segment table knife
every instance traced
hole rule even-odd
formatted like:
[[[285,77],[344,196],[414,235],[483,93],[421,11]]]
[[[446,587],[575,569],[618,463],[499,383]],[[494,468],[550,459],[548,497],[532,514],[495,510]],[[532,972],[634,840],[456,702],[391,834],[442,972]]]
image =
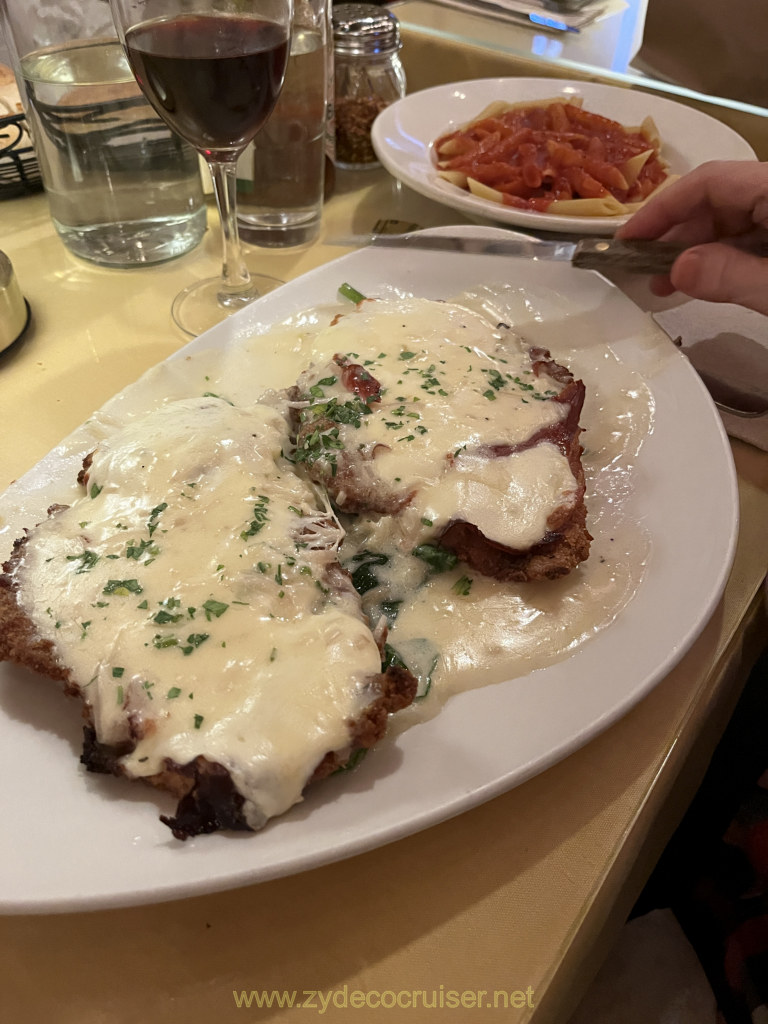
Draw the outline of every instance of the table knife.
[[[577,239],[573,241],[514,238],[502,239],[468,235],[434,234],[418,232],[402,234],[375,234],[333,240],[335,244],[441,251],[473,255],[494,255],[546,261],[569,261],[574,267],[599,271],[619,270],[639,274],[668,274],[676,258],[688,247],[674,243],[656,240],[595,238]],[[753,251],[768,257],[768,246]]]

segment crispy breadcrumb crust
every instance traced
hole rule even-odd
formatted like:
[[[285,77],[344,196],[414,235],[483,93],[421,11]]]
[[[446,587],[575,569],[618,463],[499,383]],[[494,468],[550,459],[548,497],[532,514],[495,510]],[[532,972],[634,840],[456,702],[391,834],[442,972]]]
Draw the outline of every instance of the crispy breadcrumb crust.
[[[160,816],[178,840],[220,830],[251,830],[243,812],[244,800],[225,767],[200,756],[183,766],[167,758],[162,772],[140,779],[170,793],[178,802],[175,816]],[[17,541],[0,577],[0,658],[30,669],[61,683],[66,694],[82,698],[82,691],[58,656],[52,642],[40,636],[35,624],[19,603],[16,576],[23,567],[24,553],[30,533]],[[372,747],[383,737],[387,729],[388,715],[409,705],[416,695],[417,681],[410,672],[396,665],[366,680],[373,697],[361,716],[348,722],[349,741],[343,750],[330,751],[320,760],[308,782],[315,782],[347,766],[359,751]],[[134,749],[136,738],[119,745],[107,745],[99,742],[91,719],[90,706],[83,698],[84,740],[81,761],[89,771],[119,776],[127,775],[119,760]],[[347,574],[338,566],[333,566],[333,572]],[[54,514],[60,505],[48,511]]]

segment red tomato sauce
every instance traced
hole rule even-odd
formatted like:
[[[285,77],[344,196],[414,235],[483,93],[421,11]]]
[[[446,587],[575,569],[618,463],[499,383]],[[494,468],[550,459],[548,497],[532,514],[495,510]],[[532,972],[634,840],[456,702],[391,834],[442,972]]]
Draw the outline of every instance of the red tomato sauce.
[[[641,203],[668,175],[654,145],[639,131],[630,131],[616,121],[586,111],[574,104],[555,102],[545,106],[513,108],[497,116],[485,118],[437,139],[435,146],[440,170],[459,171],[501,193],[504,205],[544,212],[554,200],[586,199],[612,196],[621,203]],[[650,149],[654,150],[634,182],[628,182],[621,169],[628,160]],[[448,142],[452,143],[450,155],[440,155]]]

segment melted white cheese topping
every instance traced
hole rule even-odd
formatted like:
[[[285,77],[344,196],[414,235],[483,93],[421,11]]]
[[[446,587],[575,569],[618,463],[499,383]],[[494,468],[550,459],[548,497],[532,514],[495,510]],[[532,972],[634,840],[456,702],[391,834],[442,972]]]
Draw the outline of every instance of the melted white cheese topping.
[[[596,535],[589,560],[563,580],[505,585],[477,576],[467,579],[465,565],[424,580],[424,564],[409,557],[375,569],[383,582],[363,597],[376,618],[383,601],[396,598],[400,608],[388,641],[421,677],[423,691],[432,683],[429,698],[394,716],[389,735],[437,712],[451,694],[532,673],[567,656],[612,622],[632,597],[643,575],[650,542],[640,523],[626,518],[625,500],[632,486],[632,466],[653,422],[653,403],[643,376],[614,356],[601,339],[595,344],[575,330],[563,338],[565,319],[553,318],[550,334],[537,339],[586,382],[587,394],[583,418],[590,531]],[[415,339],[432,337],[456,343],[452,323],[463,333],[459,343],[484,347],[490,334],[514,345],[509,332],[492,329],[499,320],[528,323],[536,309],[537,298],[505,284],[462,297],[460,306],[392,296],[377,307],[377,316],[387,314],[386,330],[366,318],[349,316],[349,305],[302,314],[265,334],[239,338],[224,350],[209,350],[162,363],[120,394],[61,450],[65,456],[86,450],[96,440],[114,447],[121,424],[150,415],[166,401],[214,391],[246,409],[254,401],[254,379],[273,389],[289,387],[311,362],[324,367],[336,351],[379,353],[383,337],[397,338],[410,350]],[[30,587],[32,573],[23,581],[28,609],[37,601],[36,623],[57,644],[67,635],[67,657],[100,629],[97,609],[84,600],[76,613],[67,584],[74,564],[47,563],[42,553],[36,562],[46,573],[39,589]],[[213,674],[200,672],[201,658],[212,654],[208,639],[187,656],[161,648],[158,654],[175,654],[175,673],[167,692],[177,685],[188,710],[177,743],[180,762],[206,750],[214,760],[211,706],[195,708]],[[131,678],[127,666],[121,679],[111,678],[111,667],[127,665],[122,646],[128,640],[108,627],[77,676],[86,685],[98,669],[98,691],[108,703]],[[316,671],[327,659],[321,641],[304,657],[291,622],[258,620],[258,628],[246,631],[249,649],[259,644],[259,679],[278,667],[268,660],[275,645],[260,629],[285,630],[288,656]],[[346,537],[343,563],[360,548],[396,552],[401,539],[392,532],[392,517],[358,517]],[[100,500],[84,500],[71,516],[66,552],[77,556],[89,547],[90,535],[75,529],[75,521],[95,518],[85,511]],[[135,537],[146,537],[147,512],[167,498],[147,495],[140,475],[132,475],[129,483],[138,496]],[[233,602],[223,616],[192,624],[183,637],[223,626],[236,607]],[[468,302],[485,321],[475,344],[466,332]],[[218,667],[215,678],[229,677],[218,689],[238,690],[240,673]],[[151,639],[162,630],[145,612],[138,625]],[[222,594],[217,588],[201,583],[196,605]],[[168,442],[182,451],[187,440],[180,423]],[[123,558],[131,531],[121,531],[113,551]],[[284,426],[262,409],[265,428],[281,434]],[[144,753],[136,751],[131,770],[154,771],[153,762],[138,762]],[[60,598],[72,611],[71,621],[55,621]],[[338,332],[354,321],[358,327],[346,345]],[[136,576],[149,567],[110,572],[113,578]],[[158,693],[153,687],[154,701],[143,700],[144,714],[155,712]],[[69,480],[56,491],[58,500],[70,501]],[[250,573],[249,585],[269,583],[269,576]],[[196,731],[188,712],[208,715]],[[57,516],[34,532],[57,531]],[[144,699],[143,686],[131,687],[133,703]],[[52,535],[45,541],[51,554],[62,546]],[[347,314],[334,328],[325,326],[340,310]],[[200,568],[187,542],[186,561]],[[206,557],[215,570],[221,559],[211,552]],[[272,779],[267,786],[273,794],[281,789]],[[378,665],[378,652],[369,649],[368,657]],[[263,763],[257,754],[253,770],[260,772]],[[161,600],[166,588],[161,585],[154,600]],[[140,650],[155,658],[155,647]],[[192,429],[199,416],[190,410]],[[254,802],[254,827],[260,824]],[[246,770],[245,751],[238,763]]]
[[[150,776],[162,770],[166,757],[182,765],[200,755],[227,768],[244,798],[246,819],[255,828],[295,803],[323,755],[349,747],[349,726],[374,698],[366,681],[380,671],[380,655],[354,594],[333,592],[324,580],[324,568],[335,559],[342,531],[280,453],[289,446],[284,417],[264,405],[241,410],[213,397],[170,403],[111,436],[98,447],[90,468],[86,495],[36,528],[20,571],[20,602],[55,648],[90,705],[98,740],[110,745],[137,738],[135,749],[119,761],[130,776]]]
[[[310,405],[301,414],[309,422],[322,416],[337,417],[331,402],[358,415],[342,417],[337,430],[347,450],[372,453],[374,474],[385,486],[403,494],[415,493],[403,518],[403,529],[410,542],[428,538],[456,519],[476,524],[489,539],[523,551],[542,540],[547,531],[547,519],[556,508],[573,504],[578,486],[565,455],[552,443],[540,443],[529,449],[500,457],[491,454],[489,446],[517,446],[545,428],[557,425],[569,412],[566,405],[548,400],[563,387],[545,374],[534,374],[527,348],[507,327],[495,328],[486,317],[458,305],[417,299],[396,304],[366,303],[318,335],[318,349],[332,348],[353,364],[361,365],[381,386],[381,400],[369,403],[368,409],[342,384],[342,368],[333,360],[310,369],[299,383]],[[334,449],[313,438],[308,460],[334,464]]]
[[[451,471],[444,473],[438,481],[426,490],[422,498],[423,517],[434,524],[441,525],[455,520],[471,522],[489,539],[509,546],[526,550],[542,540],[548,529],[548,521],[554,509],[567,503],[573,496],[576,484],[568,462],[554,444],[544,443],[531,448],[505,456],[490,458],[473,455],[456,459]]]

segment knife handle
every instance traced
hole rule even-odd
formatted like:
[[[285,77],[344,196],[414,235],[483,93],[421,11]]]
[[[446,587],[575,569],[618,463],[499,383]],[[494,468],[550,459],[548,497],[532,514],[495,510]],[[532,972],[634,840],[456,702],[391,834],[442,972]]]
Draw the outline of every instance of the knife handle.
[[[584,269],[597,270],[617,269],[632,273],[645,274],[668,274],[677,257],[688,247],[679,244],[657,240],[635,239],[598,239],[584,239],[577,243],[572,260],[573,266]]]
[[[645,274],[668,274],[677,257],[691,246],[665,241],[641,239],[587,239],[580,240],[576,245],[572,259],[573,266],[584,269],[599,270],[617,269],[632,273]],[[739,246],[737,240],[733,240],[734,247],[764,258],[768,257],[768,243],[762,242],[755,244]]]

